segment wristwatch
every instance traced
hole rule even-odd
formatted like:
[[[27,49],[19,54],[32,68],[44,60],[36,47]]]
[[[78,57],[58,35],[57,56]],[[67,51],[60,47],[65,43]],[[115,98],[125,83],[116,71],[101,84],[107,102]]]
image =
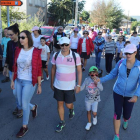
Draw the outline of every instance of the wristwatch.
[[[79,85],[77,85],[77,87],[82,87]]]

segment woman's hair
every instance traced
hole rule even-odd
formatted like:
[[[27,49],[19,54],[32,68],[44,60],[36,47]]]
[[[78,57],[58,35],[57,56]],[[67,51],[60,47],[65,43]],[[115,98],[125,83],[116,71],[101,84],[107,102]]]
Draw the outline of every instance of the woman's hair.
[[[33,40],[31,34],[28,30],[24,30],[20,33],[25,33],[28,39],[28,46],[29,48],[33,46]],[[19,47],[22,48],[23,48],[23,44],[22,46],[19,42]]]
[[[98,35],[103,33],[100,31],[99,30]]]
[[[86,35],[89,35],[89,33],[87,30],[84,30],[83,32],[83,36],[86,31],[88,34]]]
[[[131,42],[130,41],[126,41],[124,45],[125,46],[129,44],[131,44]]]
[[[14,33],[15,34],[19,33],[17,34],[19,35],[20,34],[19,27],[17,23],[15,23],[15,24],[9,27],[8,26],[8,30],[12,30]]]
[[[42,39],[46,41],[46,38],[45,37],[41,37],[40,40],[42,40]]]

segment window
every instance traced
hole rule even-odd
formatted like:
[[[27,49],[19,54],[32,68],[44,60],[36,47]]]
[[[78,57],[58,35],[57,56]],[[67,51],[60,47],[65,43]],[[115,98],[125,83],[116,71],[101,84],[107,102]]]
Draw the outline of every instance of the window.
[[[29,4],[32,4],[32,0],[29,0]]]
[[[45,7],[45,2],[43,0],[42,4],[43,3],[42,7]]]

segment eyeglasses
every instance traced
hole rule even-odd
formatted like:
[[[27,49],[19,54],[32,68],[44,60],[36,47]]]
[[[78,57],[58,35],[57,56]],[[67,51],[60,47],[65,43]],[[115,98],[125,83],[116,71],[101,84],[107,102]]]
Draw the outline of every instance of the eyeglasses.
[[[107,39],[111,39],[113,38],[109,38]]]
[[[101,35],[103,34],[99,34],[97,35]]]
[[[90,76],[92,77],[97,76],[99,75],[97,74],[91,74]]]
[[[89,34],[87,33],[82,33],[85,34]]]
[[[66,47],[70,45],[68,44],[63,44],[59,45],[62,47],[66,46]]]
[[[20,37],[19,35],[19,39],[25,40],[24,39],[26,38],[28,37],[22,36]]]
[[[124,38],[120,38],[118,39],[122,39]]]
[[[74,31],[74,33],[78,33],[78,31]]]
[[[7,35],[12,37],[14,34],[7,34]]]
[[[125,53],[125,55],[132,55],[134,53]]]
[[[63,31],[63,29],[59,29],[58,31]]]

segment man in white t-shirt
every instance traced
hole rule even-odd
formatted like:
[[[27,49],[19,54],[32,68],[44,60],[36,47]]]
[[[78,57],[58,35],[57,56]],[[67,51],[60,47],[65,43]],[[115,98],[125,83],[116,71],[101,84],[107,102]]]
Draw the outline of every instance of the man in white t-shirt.
[[[137,32],[133,32],[133,36],[131,36],[129,42],[130,40],[131,44],[133,44],[137,46],[140,44],[140,37],[138,35],[137,37]]]
[[[42,65],[42,73],[41,82],[45,81],[44,80],[43,75],[43,69],[45,71],[46,75],[46,80],[49,80],[48,65],[50,57],[50,50],[48,46],[46,44],[46,39],[47,38],[43,37],[40,39],[41,45],[40,44],[39,49],[42,49],[41,55]]]
[[[83,37],[83,31],[85,30],[85,26],[82,26],[80,32],[79,30],[80,37]]]
[[[97,24],[95,27],[94,25],[94,30],[98,35],[99,31]]]
[[[56,132],[58,132],[62,131],[63,127],[65,126],[64,115],[64,102],[69,110],[69,117],[71,120],[74,116],[74,108],[73,103],[75,100],[75,93],[76,93],[80,92],[80,88],[82,79],[81,60],[79,54],[76,53],[71,51],[70,48],[70,39],[69,39],[66,37],[61,37],[63,38],[59,39],[59,44],[61,49],[60,52],[54,53],[52,60],[51,81],[51,87],[54,92],[54,97],[57,101],[58,111],[60,119],[60,123],[58,124],[56,128]],[[77,69],[78,81],[76,87],[76,67]]]

